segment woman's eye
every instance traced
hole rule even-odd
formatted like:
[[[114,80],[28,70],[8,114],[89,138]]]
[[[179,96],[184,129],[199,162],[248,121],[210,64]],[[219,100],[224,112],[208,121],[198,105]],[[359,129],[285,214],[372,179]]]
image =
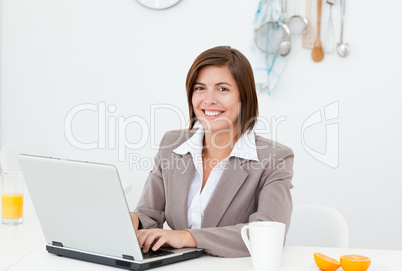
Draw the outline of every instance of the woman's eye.
[[[196,87],[195,86],[194,91],[201,91],[205,89],[202,87]]]
[[[229,90],[228,89],[224,87],[220,87],[217,89],[221,92],[225,92]]]

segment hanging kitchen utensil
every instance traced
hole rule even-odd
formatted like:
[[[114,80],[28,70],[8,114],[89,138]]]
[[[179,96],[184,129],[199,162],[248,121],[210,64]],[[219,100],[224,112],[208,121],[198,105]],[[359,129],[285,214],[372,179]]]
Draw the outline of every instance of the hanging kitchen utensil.
[[[297,37],[306,32],[308,25],[308,19],[300,15],[300,0],[295,0],[296,2],[295,4],[296,8],[294,8],[295,11],[293,16],[290,17],[287,23],[288,26],[292,35]]]
[[[270,55],[276,55],[285,56],[289,54],[291,46],[291,38],[290,31],[286,23],[286,0],[282,0],[282,21],[279,20],[275,21],[269,21],[265,22],[258,27],[255,31],[254,41],[257,48],[266,53]]]
[[[302,39],[302,47],[308,49],[313,49],[314,47],[314,34],[312,24],[311,15],[310,17],[311,7],[311,0],[306,0],[306,16],[308,23],[306,32],[303,34]]]
[[[347,42],[345,44],[343,41],[344,20],[345,8],[345,0],[341,0],[341,25],[340,40],[337,45],[337,52],[341,57],[345,57],[349,54],[350,50],[349,45]]]
[[[256,47],[253,39],[253,45],[251,46],[252,56],[250,60],[252,62],[254,75],[257,91],[262,92],[266,92],[271,95],[280,79],[286,65],[287,57],[278,55],[269,55]],[[258,8],[255,14],[253,26],[254,31],[253,32],[255,35],[255,30],[266,21],[282,21],[282,11],[283,7],[282,0],[259,0]]]
[[[333,22],[332,12],[332,8],[336,1],[337,0],[326,0],[326,2],[330,5],[330,9],[329,18],[327,26],[325,39],[324,43],[324,47],[325,51],[327,54],[331,54],[334,50],[336,42],[335,33]]]
[[[322,4],[322,0],[317,0],[317,36],[316,40],[314,44],[314,47],[312,51],[312,57],[313,61],[318,62],[322,61],[324,57],[324,53],[322,47],[321,40],[320,42],[321,14]]]

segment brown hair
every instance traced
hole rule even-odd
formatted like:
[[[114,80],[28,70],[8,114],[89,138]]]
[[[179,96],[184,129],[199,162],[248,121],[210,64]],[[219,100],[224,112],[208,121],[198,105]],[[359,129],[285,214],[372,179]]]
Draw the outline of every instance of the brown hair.
[[[194,126],[197,121],[194,111],[192,103],[193,88],[200,69],[207,66],[227,66],[238,86],[240,94],[241,108],[239,134],[239,136],[252,129],[255,125],[258,114],[258,103],[255,84],[252,67],[246,57],[239,51],[228,46],[219,46],[207,50],[202,53],[196,58],[188,72],[186,80],[186,84],[190,121],[189,130],[193,129]]]

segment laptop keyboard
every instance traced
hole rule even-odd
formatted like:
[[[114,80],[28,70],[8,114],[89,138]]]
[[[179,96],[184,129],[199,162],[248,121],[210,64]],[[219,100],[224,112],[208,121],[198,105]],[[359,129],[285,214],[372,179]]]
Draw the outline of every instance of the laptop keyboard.
[[[154,251],[150,250],[146,253],[142,252],[143,259],[147,259],[157,257],[163,256],[175,253],[171,251],[161,250]]]

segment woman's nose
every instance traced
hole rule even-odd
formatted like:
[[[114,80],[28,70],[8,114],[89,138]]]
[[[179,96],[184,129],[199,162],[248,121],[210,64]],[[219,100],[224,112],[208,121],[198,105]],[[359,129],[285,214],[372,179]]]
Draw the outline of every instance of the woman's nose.
[[[216,104],[217,102],[215,94],[217,94],[213,91],[207,91],[203,102],[205,104]]]

